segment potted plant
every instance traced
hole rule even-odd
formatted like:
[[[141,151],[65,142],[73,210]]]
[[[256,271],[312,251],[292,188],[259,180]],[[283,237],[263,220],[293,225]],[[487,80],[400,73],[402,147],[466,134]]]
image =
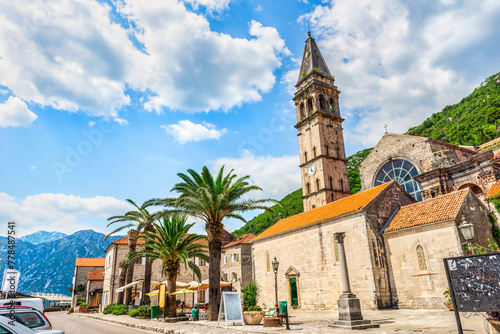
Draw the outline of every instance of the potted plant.
[[[81,302],[83,303],[80,303],[79,308],[79,312],[83,313],[87,313],[88,311],[88,306],[85,302]]]
[[[443,294],[447,299],[447,301],[443,303],[446,305],[450,311],[453,311],[454,309],[451,297],[451,294],[449,289],[446,289],[443,293]]]
[[[256,281],[250,281],[247,285],[243,290],[243,300],[244,302],[243,317],[245,324],[250,325],[258,325],[262,320],[265,314],[265,312],[257,305],[258,295],[260,289]]]

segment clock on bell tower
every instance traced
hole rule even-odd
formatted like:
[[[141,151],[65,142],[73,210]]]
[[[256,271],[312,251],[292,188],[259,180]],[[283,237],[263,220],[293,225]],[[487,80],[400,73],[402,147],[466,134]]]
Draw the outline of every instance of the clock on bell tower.
[[[293,99],[295,103],[297,115],[297,122],[296,127],[298,131],[300,154],[300,162],[304,207],[304,212],[350,195],[350,190],[344,144],[342,124],[343,120],[340,115],[338,96],[340,92],[334,84],[334,78],[331,74],[315,42],[309,31],[305,46],[298,81],[295,86],[297,90]]]

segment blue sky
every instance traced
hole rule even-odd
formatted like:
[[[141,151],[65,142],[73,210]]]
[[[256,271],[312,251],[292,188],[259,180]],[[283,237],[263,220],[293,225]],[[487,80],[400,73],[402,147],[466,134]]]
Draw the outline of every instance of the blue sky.
[[[124,200],[129,198],[141,203],[149,198],[173,195],[169,191],[178,180],[176,174],[191,168],[198,170],[205,165],[216,171],[224,164],[240,175],[248,175],[264,189],[253,197],[279,199],[300,186],[295,110],[291,101],[309,25],[341,92],[340,103],[344,123],[346,150],[349,155],[377,143],[388,123],[389,131],[403,133],[435,112],[467,95],[487,77],[500,71],[500,3],[496,1],[434,1],[402,2],[390,0],[371,1],[225,0],[100,1],[90,0],[21,0],[14,2],[1,1],[0,20],[0,215],[1,221],[17,221],[19,236],[40,230],[68,232],[89,228],[108,233],[106,218],[130,209]],[[226,227],[230,231],[241,226],[242,222],[228,221]],[[203,232],[199,223],[195,230]],[[258,213],[246,214],[249,219]]]

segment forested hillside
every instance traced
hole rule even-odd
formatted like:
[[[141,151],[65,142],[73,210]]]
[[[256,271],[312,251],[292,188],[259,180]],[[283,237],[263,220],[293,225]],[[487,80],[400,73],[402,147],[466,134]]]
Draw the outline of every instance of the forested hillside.
[[[478,146],[500,136],[500,73],[488,78],[468,96],[455,105],[447,106],[440,112],[434,114],[419,125],[409,129],[406,134],[429,137],[457,145],[467,145]],[[276,212],[272,214],[265,212],[254,218],[241,228],[233,232],[234,236],[238,237],[247,233],[258,235],[277,221],[278,213],[282,212],[284,218],[298,213],[303,212],[302,195],[303,190],[299,189],[284,197],[281,202],[286,209],[279,209],[275,205]],[[359,192],[361,188],[359,170],[359,166],[373,149],[369,148],[358,152],[347,158],[349,180],[352,194]]]
[[[440,112],[434,114],[420,125],[409,129],[407,134],[421,136],[429,137],[457,145],[467,145],[478,146],[495,138],[500,135],[500,73],[499,73],[488,78],[468,96],[455,105],[447,106]]]

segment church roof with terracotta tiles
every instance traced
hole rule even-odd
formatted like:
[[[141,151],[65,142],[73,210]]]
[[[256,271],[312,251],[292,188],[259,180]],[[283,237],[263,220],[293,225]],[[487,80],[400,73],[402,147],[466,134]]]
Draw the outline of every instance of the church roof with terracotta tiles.
[[[248,233],[240,237],[234,241],[222,247],[224,249],[241,244],[249,244],[250,242],[251,241],[256,238],[256,236],[252,234]]]
[[[76,258],[75,263],[75,267],[104,267],[105,265],[105,258]]]
[[[499,182],[491,186],[486,195],[487,199],[489,199],[497,195],[500,195],[500,182]],[[499,157],[500,159],[500,154]]]
[[[253,241],[258,241],[268,237],[305,227],[313,224],[358,211],[364,208],[390,185],[395,182],[393,181],[384,184],[333,202],[314,209],[285,218],[278,221],[256,237]]]
[[[104,270],[98,270],[96,271],[89,271],[88,276],[88,280],[103,280],[104,278]]]
[[[401,207],[397,213],[389,223],[387,227],[384,229],[383,233],[388,233],[424,225],[446,221],[455,219],[459,213],[462,205],[469,190],[468,188],[454,192]]]

